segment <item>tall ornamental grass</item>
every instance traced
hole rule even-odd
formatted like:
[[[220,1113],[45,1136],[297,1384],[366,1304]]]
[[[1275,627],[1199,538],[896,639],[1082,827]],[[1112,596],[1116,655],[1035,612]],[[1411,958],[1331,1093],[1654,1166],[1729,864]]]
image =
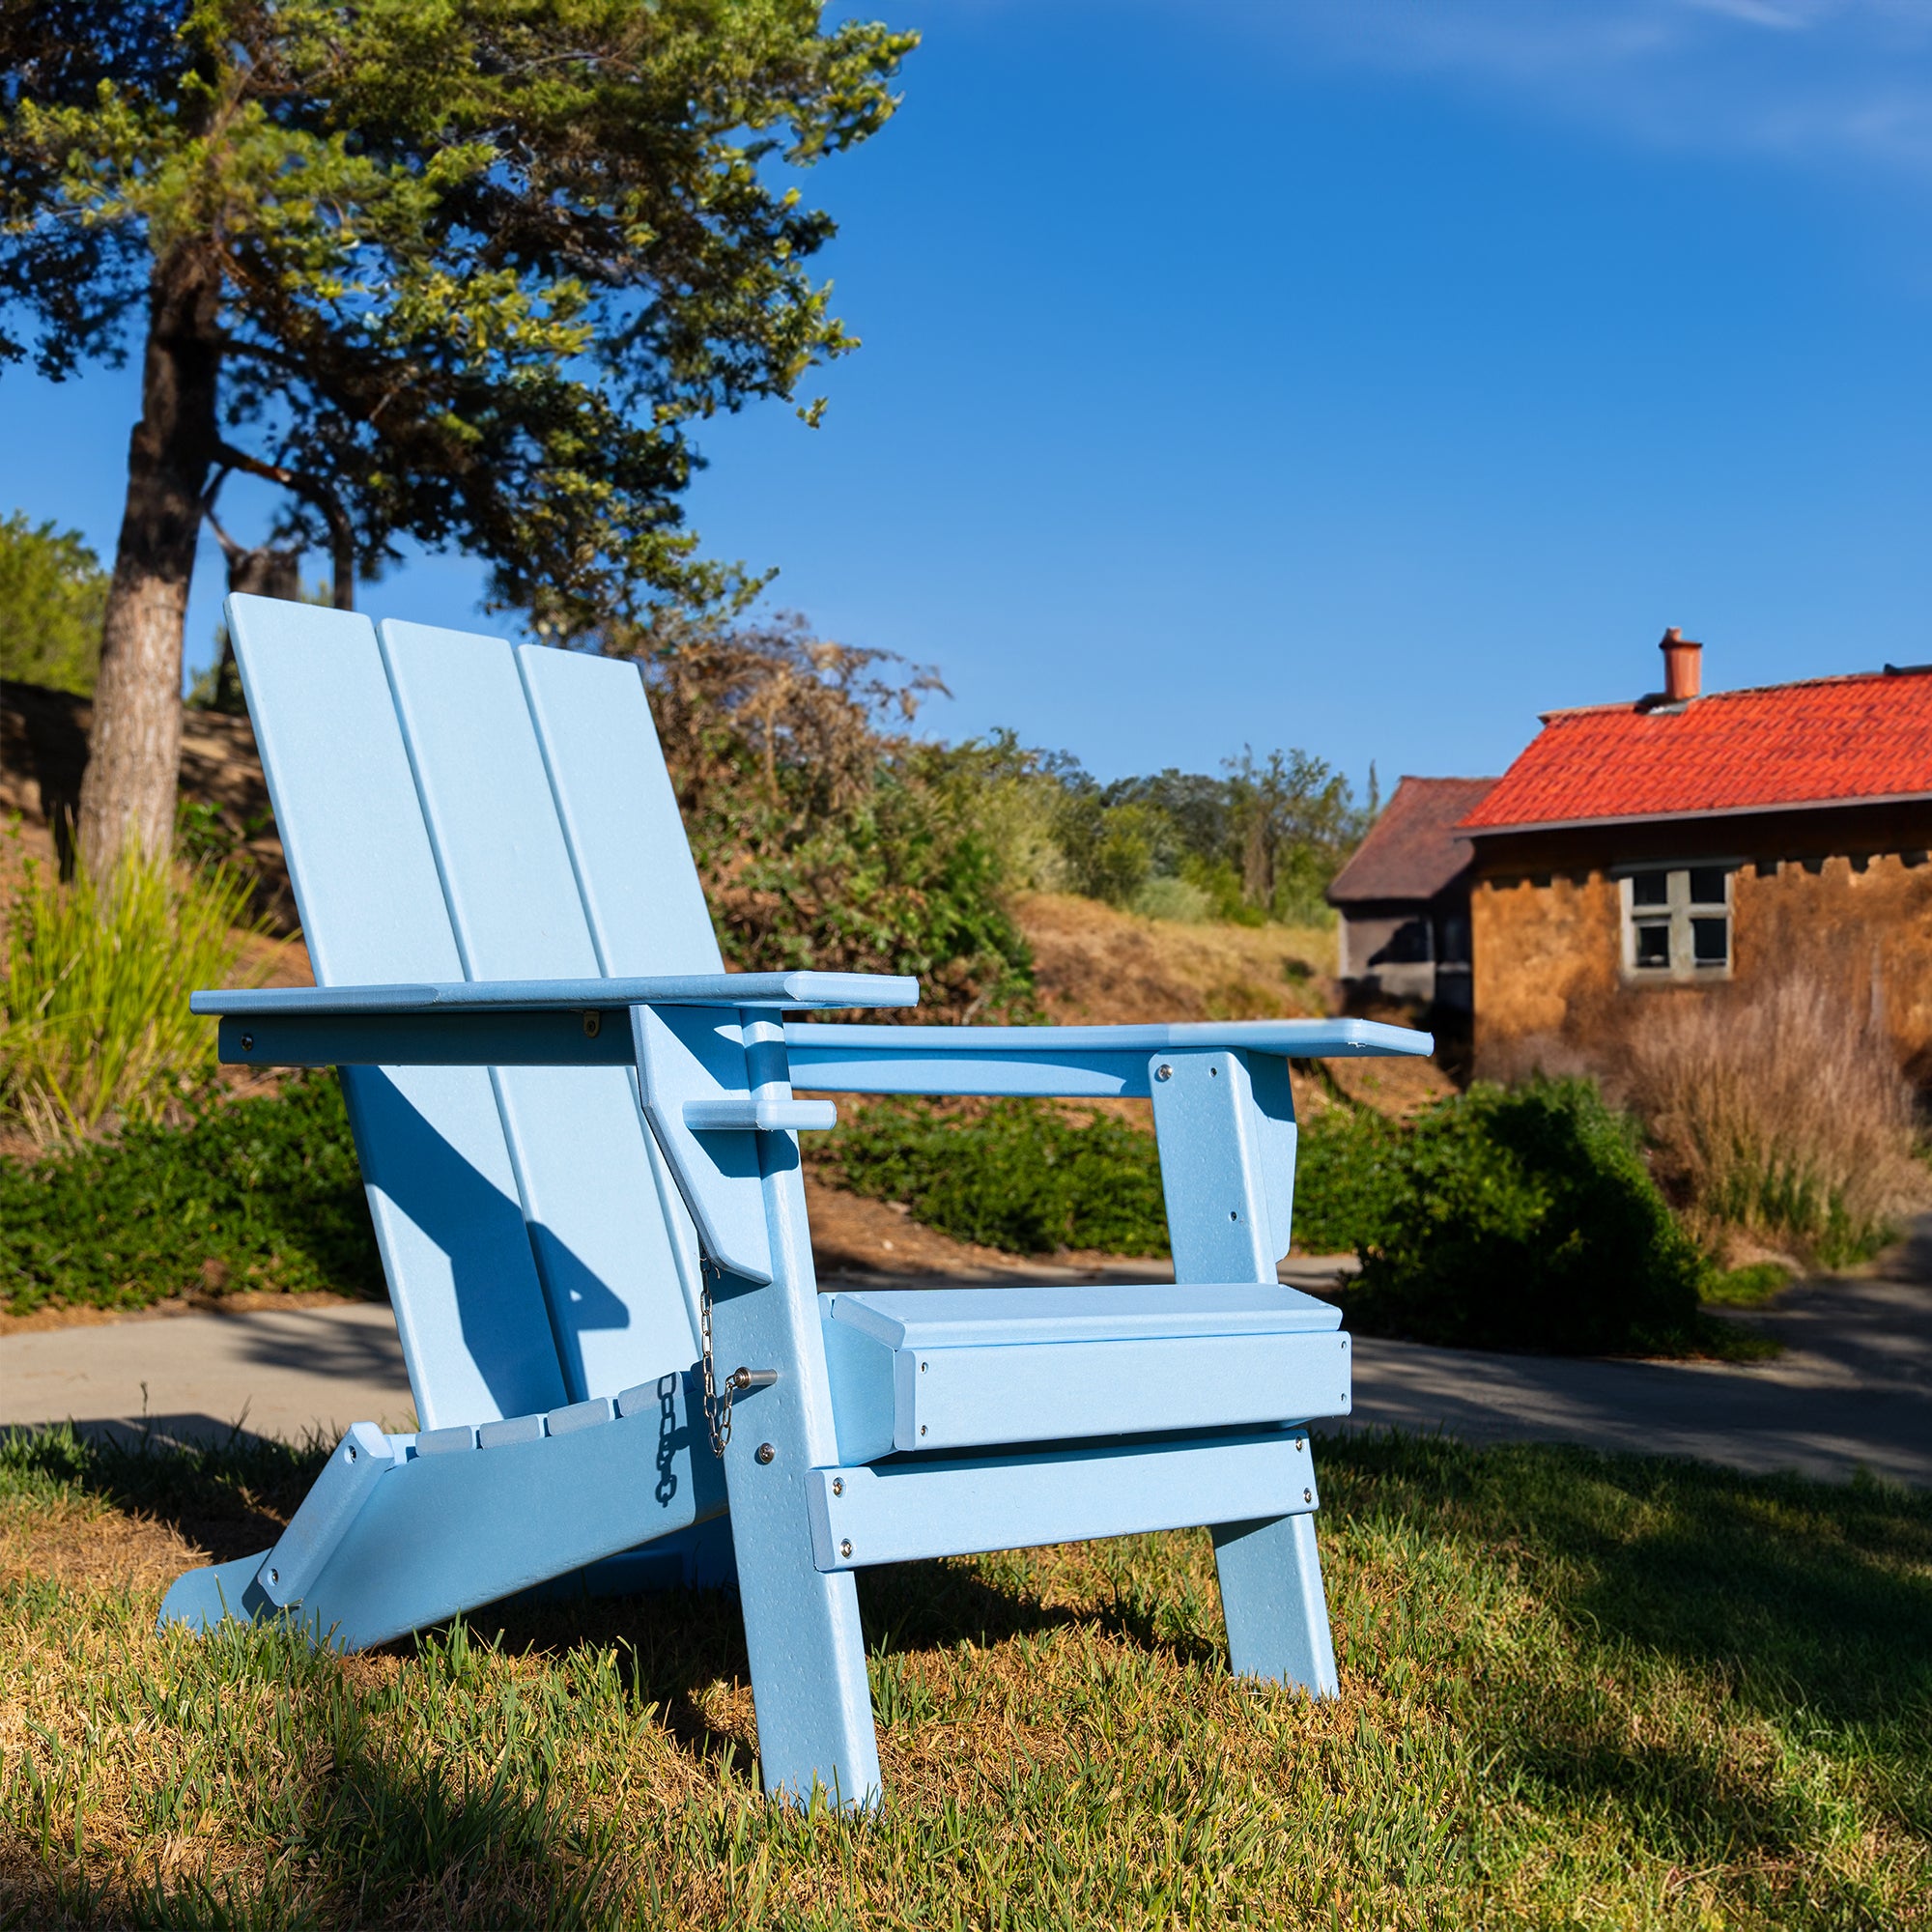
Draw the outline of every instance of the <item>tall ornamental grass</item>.
[[[234,983],[251,923],[248,881],[226,868],[188,869],[129,851],[103,882],[81,874],[67,884],[29,860],[8,910],[4,1011],[0,1013],[0,1111],[18,1121],[43,1145],[91,1135],[115,1116],[149,1121],[210,1078],[216,1065],[215,1026],[188,1012],[188,992],[197,987]]]
[[[1734,1227],[1830,1266],[1863,1259],[1890,1238],[1900,1213],[1926,1191],[1926,1173],[1916,1159],[1913,1094],[1868,998],[1852,998],[1817,979],[1793,976],[1743,999],[1686,1003],[1660,1011],[1629,1050],[1628,1099],[1646,1120],[1661,1168],[1680,1188],[1691,1218],[1714,1234]]]

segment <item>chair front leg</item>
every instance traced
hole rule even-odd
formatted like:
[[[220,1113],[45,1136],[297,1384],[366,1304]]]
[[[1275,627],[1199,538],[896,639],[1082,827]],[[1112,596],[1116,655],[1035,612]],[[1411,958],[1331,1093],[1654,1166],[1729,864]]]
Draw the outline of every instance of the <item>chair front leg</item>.
[[[1216,1525],[1211,1529],[1229,1640],[1231,1667],[1236,1675],[1288,1683],[1317,1697],[1335,1696],[1339,1687],[1313,1516],[1299,1514],[1268,1520]]]
[[[777,1380],[738,1397],[723,1463],[754,1700],[762,1776],[767,1794],[806,1803],[815,1785],[845,1806],[870,1807],[881,1796],[877,1747],[854,1576],[821,1572],[814,1561],[807,1490],[809,1472],[839,1462],[797,1144],[793,1133],[758,1132],[758,1160],[773,1273],[768,1285],[721,1277],[713,1300],[713,1356],[720,1379],[741,1367],[777,1371]],[[781,1027],[753,1019],[744,1028],[754,1096],[789,1099]]]
[[[1177,1281],[1208,1283],[1275,1282],[1277,1258],[1288,1248],[1295,1128],[1286,1065],[1273,1060],[1251,1063],[1243,1052],[1192,1050],[1158,1053],[1151,1062],[1150,1076]],[[1296,1685],[1316,1696],[1336,1695],[1338,1684],[1313,1513],[1211,1525],[1233,1670],[1237,1674]],[[1308,1489],[1316,1487],[1310,1450]]]

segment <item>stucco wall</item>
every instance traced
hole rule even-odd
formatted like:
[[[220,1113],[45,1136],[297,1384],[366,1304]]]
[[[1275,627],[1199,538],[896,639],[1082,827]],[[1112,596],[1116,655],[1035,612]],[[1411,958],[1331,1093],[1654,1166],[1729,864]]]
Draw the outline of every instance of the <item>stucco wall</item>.
[[[1709,997],[1707,987],[1628,981],[1623,972],[1619,884],[1605,868],[1535,872],[1510,870],[1478,879],[1472,897],[1477,1072],[1513,1073],[1533,1046],[1585,1064],[1657,1010],[1658,1003]],[[1874,996],[1902,1059],[1921,1085],[1932,1086],[1932,864],[1892,853],[1862,855],[1862,870],[1844,855],[1743,864],[1732,875],[1732,986],[1741,990],[1790,971],[1818,975],[1866,1010]]]

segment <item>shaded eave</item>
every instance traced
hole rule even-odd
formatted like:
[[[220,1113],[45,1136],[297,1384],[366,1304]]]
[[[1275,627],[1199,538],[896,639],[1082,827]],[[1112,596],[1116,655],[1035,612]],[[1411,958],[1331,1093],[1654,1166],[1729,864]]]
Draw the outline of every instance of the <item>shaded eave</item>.
[[[1691,808],[1646,813],[1626,813],[1566,819],[1536,819],[1501,825],[1459,828],[1454,836],[1473,841],[1512,834],[1574,831],[1690,821],[1762,817],[1788,812],[1823,811],[1869,807],[1932,802],[1932,790],[1904,793],[1881,793],[1840,798],[1771,801],[1734,807]]]

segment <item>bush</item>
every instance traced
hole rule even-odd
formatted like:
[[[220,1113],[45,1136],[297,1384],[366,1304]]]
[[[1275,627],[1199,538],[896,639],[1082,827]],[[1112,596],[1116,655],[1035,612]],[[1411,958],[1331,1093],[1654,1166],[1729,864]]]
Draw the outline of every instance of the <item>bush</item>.
[[[845,1185],[863,1195],[904,1202],[922,1222],[960,1239],[1026,1254],[1085,1247],[1130,1255],[1165,1253],[1168,1241],[1156,1149],[1152,1136],[1115,1118],[1094,1113],[1081,1125],[1056,1108],[1037,1102],[1001,1099],[970,1113],[947,1112],[921,1101],[883,1101],[870,1106],[832,1136],[828,1151]]]
[[[1032,956],[1005,903],[1009,883],[999,845],[978,824],[974,753],[924,745],[897,733],[939,682],[890,656],[814,639],[798,619],[736,630],[663,616],[649,633],[613,628],[605,648],[639,656],[689,838],[726,957],[743,970],[814,969],[909,974],[922,980],[922,1018],[1024,1018],[1031,1009]]]
[[[1900,1209],[1924,1193],[1925,1176],[1914,1161],[1913,1097],[1892,1048],[1871,1017],[1869,995],[1841,995],[1814,979],[1790,978],[1746,997],[1683,1001],[1658,1013],[1628,1050],[1629,1098],[1646,1118],[1664,1172],[1693,1215],[1715,1234],[1734,1226],[1832,1266],[1862,1259],[1890,1239]]]
[[[51,521],[33,526],[23,510],[0,522],[0,676],[86,696],[92,693],[97,679],[109,577],[77,530],[60,531]]]
[[[1367,1108],[1335,1105],[1314,1116],[1299,1127],[1293,1214],[1295,1244],[1305,1253],[1331,1254],[1364,1251],[1378,1242],[1390,1200],[1402,1183],[1402,1130],[1386,1118]]]
[[[1345,1298],[1350,1327],[1450,1346],[1514,1349],[1562,1353],[1673,1352],[1704,1345],[1697,1304],[1709,1263],[1678,1224],[1644,1164],[1635,1123],[1605,1105],[1593,1082],[1540,1079],[1513,1092],[1483,1085],[1437,1104],[1406,1127],[1356,1124],[1324,1129],[1310,1137],[1318,1156],[1309,1163],[1318,1229],[1352,1235],[1363,1255],[1363,1271]]]
[[[94,1131],[114,1112],[145,1121],[205,1082],[216,1066],[216,1026],[188,1012],[187,994],[192,988],[235,983],[251,889],[244,877],[222,867],[189,870],[144,859],[131,847],[104,886],[81,875],[66,886],[29,860],[9,913],[4,1012],[0,1012],[0,1106],[19,1117],[41,1142]]]
[[[381,1294],[384,1279],[339,1088],[333,1073],[294,1077],[279,1094],[216,1105],[183,1127],[130,1122],[114,1142],[82,1144],[29,1163],[0,1160],[0,1264],[11,1314],[48,1305],[142,1306],[186,1293],[263,1289]]]

